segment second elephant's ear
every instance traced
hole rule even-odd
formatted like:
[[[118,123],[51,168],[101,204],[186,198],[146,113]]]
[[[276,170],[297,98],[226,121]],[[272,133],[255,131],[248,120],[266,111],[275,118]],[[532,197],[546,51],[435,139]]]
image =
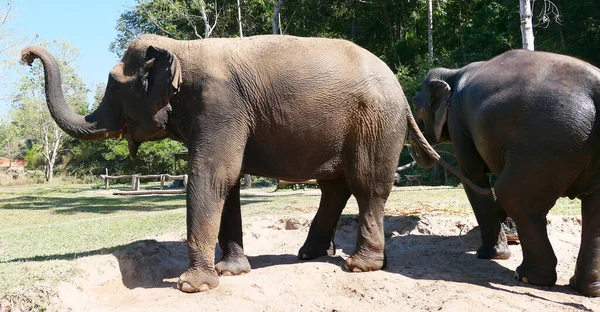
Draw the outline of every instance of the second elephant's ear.
[[[433,111],[434,115],[434,121],[433,123],[436,140],[440,140],[443,127],[447,120],[448,106],[448,101],[450,100],[451,92],[451,87],[445,81],[436,79],[432,79],[429,83],[430,93],[431,98],[430,99],[431,110]]]
[[[146,100],[150,113],[154,115],[169,103],[170,98],[179,91],[180,86],[182,79],[181,67],[178,58],[172,53],[165,49],[149,46],[146,52],[146,57],[144,65],[145,76],[147,81],[145,82],[146,90]]]

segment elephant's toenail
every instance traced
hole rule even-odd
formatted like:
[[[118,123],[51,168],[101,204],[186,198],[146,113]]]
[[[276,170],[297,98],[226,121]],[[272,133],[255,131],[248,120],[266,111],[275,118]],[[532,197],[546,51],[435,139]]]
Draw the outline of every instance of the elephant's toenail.
[[[524,277],[523,276],[522,280],[524,283],[529,284],[528,278]]]
[[[513,277],[514,279],[519,280],[519,276],[518,272],[515,271]]]
[[[208,284],[202,284],[198,289],[199,293],[200,292],[208,291],[210,288]]]

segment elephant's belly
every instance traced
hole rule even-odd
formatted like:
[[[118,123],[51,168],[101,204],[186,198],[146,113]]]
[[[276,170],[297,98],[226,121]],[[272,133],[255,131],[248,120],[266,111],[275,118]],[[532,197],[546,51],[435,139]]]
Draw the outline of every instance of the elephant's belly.
[[[344,173],[342,162],[343,158],[338,148],[334,146],[323,146],[317,142],[311,145],[299,146],[292,144],[249,144],[246,149],[243,165],[242,172],[273,178],[297,181],[309,179],[329,179],[343,177]]]

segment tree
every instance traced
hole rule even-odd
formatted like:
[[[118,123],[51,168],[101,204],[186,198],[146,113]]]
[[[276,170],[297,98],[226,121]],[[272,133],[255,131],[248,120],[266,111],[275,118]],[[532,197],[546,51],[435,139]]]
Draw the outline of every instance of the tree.
[[[520,21],[522,36],[522,45],[523,49],[534,51],[534,40],[533,29],[532,16],[533,18],[530,0],[520,0],[520,11],[521,23]]]
[[[243,38],[243,34],[242,19],[241,9],[240,0],[237,0],[238,19],[239,29],[239,34],[240,38]]]
[[[434,56],[433,51],[433,0],[428,0],[428,53],[431,60]]]
[[[11,161],[18,157],[21,151],[24,141],[19,132],[20,132],[16,124],[5,119],[1,119],[0,122],[0,155],[9,159],[9,167],[13,166]]]
[[[281,20],[281,16],[280,11],[283,4],[283,0],[273,0],[275,1],[272,26],[273,24],[273,34],[281,34],[280,26]]]
[[[40,62],[36,62],[31,71],[27,71],[22,77],[13,97],[13,113],[14,121],[22,131],[22,135],[37,144],[41,145],[41,153],[45,162],[44,170],[46,181],[51,181],[54,174],[54,168],[59,151],[65,140],[65,134],[56,124],[50,115],[47,107],[44,86],[45,86],[43,69]],[[65,41],[55,42],[51,44],[45,43],[40,44],[48,47],[57,59],[61,69],[63,92],[68,103],[79,113],[87,113],[88,109],[87,96],[88,90],[83,81],[75,72],[74,63],[79,57],[79,50]]]
[[[18,41],[11,39],[12,34],[13,34],[12,30],[8,29],[7,25],[13,18],[13,12],[14,6],[12,0],[7,0],[4,5],[0,11],[0,54],[7,52],[11,48],[22,43],[22,40]]]

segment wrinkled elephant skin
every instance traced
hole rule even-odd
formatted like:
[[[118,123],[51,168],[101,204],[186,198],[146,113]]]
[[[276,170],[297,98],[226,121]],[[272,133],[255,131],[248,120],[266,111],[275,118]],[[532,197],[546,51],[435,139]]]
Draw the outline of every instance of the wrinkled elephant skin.
[[[582,240],[575,273],[570,286],[586,296],[600,296],[600,172],[600,139],[598,110],[600,105],[600,70],[578,59],[551,53],[513,50],[485,62],[473,63],[459,69],[436,68],[429,72],[420,91],[414,99],[416,104],[415,117],[430,143],[453,142],[460,169],[468,178],[481,187],[489,187],[486,175],[489,171],[498,177],[494,187],[496,197],[477,194],[468,187],[465,188],[481,229],[482,243],[477,255],[482,258],[505,258],[510,256],[500,222],[508,215],[515,221],[523,252],[523,261],[515,273],[515,278],[531,284],[548,286],[555,285],[557,260],[547,236],[546,215],[560,196],[582,199]]]

